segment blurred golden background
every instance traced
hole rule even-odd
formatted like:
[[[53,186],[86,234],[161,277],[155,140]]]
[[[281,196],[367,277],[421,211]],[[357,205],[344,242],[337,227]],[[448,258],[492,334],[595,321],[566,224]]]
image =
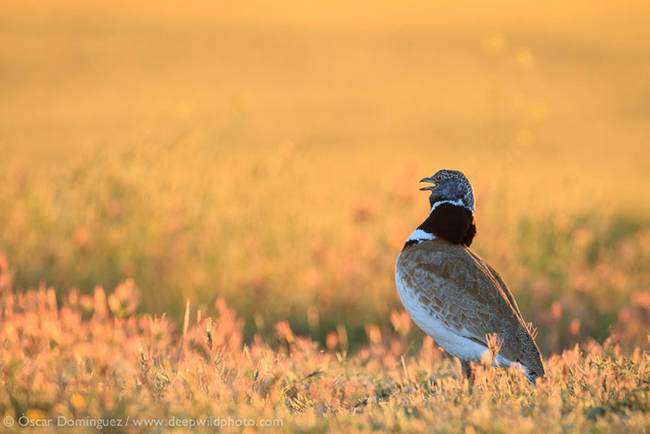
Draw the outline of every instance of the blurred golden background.
[[[427,2],[248,2],[240,4],[189,0],[180,5],[155,2],[24,1],[3,5],[0,15],[0,247],[8,262],[15,289],[54,285],[60,297],[73,287],[90,293],[97,284],[111,289],[130,277],[142,291],[142,310],[182,317],[186,299],[210,312],[217,295],[225,298],[246,321],[246,335],[271,333],[274,322],[287,318],[295,331],[324,341],[327,333],[344,331],[352,345],[365,339],[367,324],[389,328],[391,312],[402,312],[393,282],[394,259],[411,231],[427,215],[427,196],[417,191],[417,180],[442,168],[460,169],[468,175],[477,195],[477,237],[473,247],[505,276],[526,317],[540,327],[540,348],[548,354],[590,336],[602,340],[611,334],[622,344],[646,345],[650,316],[650,4],[644,2],[607,3],[549,1],[535,5],[512,1],[439,3]]]

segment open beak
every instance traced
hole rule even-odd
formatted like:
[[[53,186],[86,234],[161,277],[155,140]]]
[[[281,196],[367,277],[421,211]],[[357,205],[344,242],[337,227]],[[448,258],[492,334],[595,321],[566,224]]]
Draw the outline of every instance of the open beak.
[[[419,181],[420,183],[425,182],[435,184],[435,182],[432,177],[425,177]],[[422,191],[431,190],[435,189],[435,185],[432,185],[424,187],[418,189]]]

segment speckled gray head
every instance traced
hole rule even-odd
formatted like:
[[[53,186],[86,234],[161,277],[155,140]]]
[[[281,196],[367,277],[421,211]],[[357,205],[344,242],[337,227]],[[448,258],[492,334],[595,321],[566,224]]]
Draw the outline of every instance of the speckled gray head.
[[[424,178],[419,182],[424,182],[433,183],[434,185],[421,188],[420,190],[430,190],[431,192],[429,199],[432,209],[436,203],[444,201],[457,202],[474,213],[474,198],[471,186],[467,178],[462,172],[455,170],[440,170],[430,177]]]

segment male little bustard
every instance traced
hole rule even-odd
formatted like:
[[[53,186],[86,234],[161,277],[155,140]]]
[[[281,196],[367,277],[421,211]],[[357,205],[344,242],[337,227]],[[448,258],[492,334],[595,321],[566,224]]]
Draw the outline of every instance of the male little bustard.
[[[545,375],[539,351],[529,328],[525,322],[511,293],[503,280],[491,266],[468,248],[476,232],[473,216],[474,208],[474,199],[471,185],[462,172],[453,170],[441,170],[432,176],[419,181],[435,184],[420,189],[432,191],[429,200],[431,208],[427,219],[410,235],[396,261],[396,285],[401,300],[407,312],[415,323],[449,353],[459,358],[470,388],[473,382],[471,362],[480,361],[488,347],[487,336],[496,334],[503,343],[496,359],[496,364],[500,366],[514,365],[524,372],[528,379],[534,384],[537,377]]]

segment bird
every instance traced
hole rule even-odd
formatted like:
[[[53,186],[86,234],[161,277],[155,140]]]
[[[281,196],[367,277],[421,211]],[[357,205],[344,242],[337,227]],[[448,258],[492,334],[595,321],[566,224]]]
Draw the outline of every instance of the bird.
[[[535,386],[537,378],[544,377],[544,367],[538,346],[535,341],[536,333],[531,324],[525,321],[513,296],[503,279],[487,262],[469,248],[477,232],[474,216],[474,194],[467,177],[459,170],[439,170],[432,176],[423,178],[420,182],[432,184],[419,189],[430,192],[429,200],[430,210],[425,220],[410,235],[396,259],[395,272],[396,287],[402,304],[414,323],[448,353],[458,358],[470,392],[475,378],[472,363],[484,361],[487,350],[494,352],[495,342],[500,344],[496,357],[492,356],[493,364],[502,367],[514,366]]]

